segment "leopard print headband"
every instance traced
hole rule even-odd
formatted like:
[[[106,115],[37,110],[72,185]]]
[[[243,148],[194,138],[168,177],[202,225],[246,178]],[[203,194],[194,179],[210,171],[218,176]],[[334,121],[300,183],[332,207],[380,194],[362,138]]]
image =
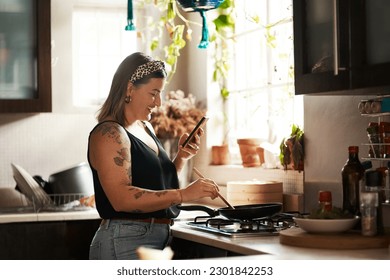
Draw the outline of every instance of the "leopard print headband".
[[[148,75],[154,72],[161,70],[165,72],[165,65],[163,61],[155,60],[154,60],[141,65],[137,67],[135,71],[132,75],[130,79],[130,83],[131,82],[134,84],[135,81],[139,80]]]

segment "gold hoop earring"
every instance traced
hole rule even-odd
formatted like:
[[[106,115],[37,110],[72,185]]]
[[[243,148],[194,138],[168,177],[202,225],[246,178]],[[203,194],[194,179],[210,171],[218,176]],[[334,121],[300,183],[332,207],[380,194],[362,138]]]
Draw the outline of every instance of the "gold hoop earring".
[[[128,103],[126,104],[130,103],[132,99],[131,100],[131,96],[126,96],[125,99],[125,103]]]

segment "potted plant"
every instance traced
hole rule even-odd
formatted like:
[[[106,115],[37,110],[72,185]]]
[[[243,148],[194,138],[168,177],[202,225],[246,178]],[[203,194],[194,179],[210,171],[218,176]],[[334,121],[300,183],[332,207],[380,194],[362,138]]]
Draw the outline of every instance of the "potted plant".
[[[172,158],[176,154],[179,137],[184,133],[189,133],[195,127],[197,123],[205,114],[205,110],[201,109],[195,98],[192,94],[185,95],[184,91],[180,90],[171,91],[166,94],[165,99],[161,107],[160,107],[153,113],[150,121],[155,131],[157,136],[163,144],[168,154]]]
[[[282,140],[280,146],[280,153],[279,158],[282,165],[284,166],[285,170],[290,169],[301,171],[305,170],[304,169],[304,132],[297,125],[293,124],[292,127],[292,131],[289,137]]]

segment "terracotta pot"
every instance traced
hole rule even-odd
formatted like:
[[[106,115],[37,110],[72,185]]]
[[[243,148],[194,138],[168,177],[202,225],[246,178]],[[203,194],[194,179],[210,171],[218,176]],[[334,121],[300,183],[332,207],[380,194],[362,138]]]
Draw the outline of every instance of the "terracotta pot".
[[[223,145],[219,146],[212,146],[211,149],[212,156],[212,160],[211,164],[214,165],[225,165],[230,164],[230,156],[229,149],[228,145]]]
[[[264,149],[262,147],[258,146],[257,148],[256,146],[256,151],[259,157],[260,165],[264,163],[265,163]]]
[[[242,160],[242,163],[244,167],[253,167],[260,166],[260,160],[258,152],[257,154],[257,149],[259,146],[261,142],[261,140],[256,138],[247,138],[245,139],[237,139],[237,143],[238,143]],[[264,157],[263,160],[264,162]]]

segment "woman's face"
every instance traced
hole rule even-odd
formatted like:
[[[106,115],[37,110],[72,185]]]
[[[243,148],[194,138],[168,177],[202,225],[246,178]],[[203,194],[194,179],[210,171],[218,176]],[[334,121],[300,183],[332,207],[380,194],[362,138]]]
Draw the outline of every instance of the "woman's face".
[[[134,119],[132,120],[149,120],[153,109],[161,106],[161,96],[165,83],[165,79],[161,78],[151,78],[148,83],[135,87],[130,83],[128,93],[131,97],[131,102],[125,106],[129,108],[128,112]]]

